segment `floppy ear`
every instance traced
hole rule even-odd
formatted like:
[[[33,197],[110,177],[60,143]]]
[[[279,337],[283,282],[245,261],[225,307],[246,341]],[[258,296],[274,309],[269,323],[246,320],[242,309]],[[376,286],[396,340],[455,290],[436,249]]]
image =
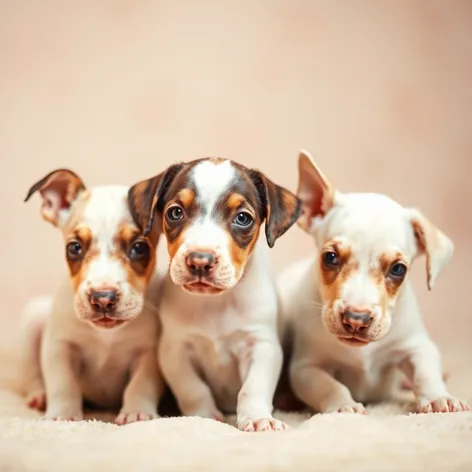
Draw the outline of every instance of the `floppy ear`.
[[[424,217],[422,213],[414,209],[410,209],[410,221],[416,240],[418,255],[425,254],[426,258],[427,284],[429,290],[432,290],[434,284],[436,279],[452,257],[454,250],[454,246],[451,240],[428,220]]]
[[[276,240],[286,232],[296,221],[300,217],[301,207],[300,201],[296,196],[286,189],[277,185],[270,180],[258,171],[252,171],[253,179],[261,198],[264,209],[263,216],[266,220],[265,229],[266,237],[269,247],[273,247]]]
[[[161,210],[164,196],[170,185],[185,164],[180,163],[171,166],[164,172],[152,178],[140,182],[132,186],[128,193],[128,202],[130,211],[133,218],[136,223],[143,231],[145,236],[149,235],[152,229],[156,211]]]
[[[306,231],[309,231],[312,226],[313,219],[317,217],[322,217],[334,206],[335,202],[336,191],[334,187],[324,175],[314,161],[310,154],[306,151],[302,150],[299,154],[298,164],[299,172],[299,181],[297,195],[301,200],[302,204],[302,215],[298,222],[299,226]]]
[[[73,172],[67,169],[59,169],[52,172],[37,182],[30,188],[24,201],[27,202],[34,193],[39,191],[43,200],[41,210],[43,218],[55,226],[61,226],[68,218],[71,206],[81,192],[85,190],[85,186],[82,180]]]

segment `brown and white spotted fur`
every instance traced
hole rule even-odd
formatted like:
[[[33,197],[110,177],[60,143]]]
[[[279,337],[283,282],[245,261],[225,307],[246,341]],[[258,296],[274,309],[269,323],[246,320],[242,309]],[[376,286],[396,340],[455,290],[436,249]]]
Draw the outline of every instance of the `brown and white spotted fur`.
[[[300,213],[300,201],[290,192],[276,185],[259,172],[225,159],[203,159],[184,164],[177,164],[155,178],[138,184],[130,190],[130,205],[140,226],[146,227],[154,216],[160,218],[170,257],[169,272],[164,282],[160,306],[162,333],[159,355],[162,371],[177,400],[183,414],[223,420],[223,413],[237,413],[237,425],[243,431],[284,430],[286,425],[272,417],[272,402],[282,363],[282,352],[277,332],[278,303],[274,279],[271,273],[266,244],[272,247],[277,239],[296,221]],[[265,242],[259,237],[260,227],[265,220]]]
[[[279,286],[285,321],[293,331],[294,350],[290,368],[291,384],[296,395],[316,411],[366,412],[362,402],[382,400],[388,398],[395,367],[400,367],[409,379],[421,412],[460,411],[468,409],[467,404],[450,395],[443,380],[440,353],[426,332],[408,275],[409,269],[417,255],[426,254],[428,286],[430,290],[440,272],[452,256],[454,244],[417,210],[405,208],[382,194],[342,193],[334,189],[306,152],[301,152],[299,159],[299,197],[302,201],[303,215],[299,221],[300,226],[314,237],[318,251],[315,256],[289,267],[280,277]]]
[[[25,378],[29,406],[41,409],[46,406],[45,417],[51,419],[76,420],[83,418],[83,401],[99,407],[122,408],[115,421],[119,424],[156,417],[157,406],[163,387],[156,359],[158,330],[156,277],[154,277],[155,251],[158,235],[156,231],[146,238],[135,224],[129,211],[127,196],[129,188],[124,186],[102,186],[87,190],[79,177],[69,170],[58,170],[46,176],[31,188],[26,201],[38,190],[43,198],[42,214],[45,219],[61,230],[65,244],[65,253],[69,271],[54,297],[45,297],[32,302],[25,312],[25,339],[24,356]]]

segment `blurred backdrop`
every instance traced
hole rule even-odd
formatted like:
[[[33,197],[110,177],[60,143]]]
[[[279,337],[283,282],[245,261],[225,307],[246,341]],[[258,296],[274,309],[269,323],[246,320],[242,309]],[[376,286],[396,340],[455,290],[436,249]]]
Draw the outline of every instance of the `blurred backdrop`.
[[[270,0],[248,1],[118,0],[87,2],[0,0],[0,187],[2,194],[0,217],[2,232],[0,283],[2,299],[0,341],[4,346],[12,341],[21,309],[29,297],[52,290],[65,267],[61,234],[40,218],[38,197],[26,204],[22,203],[29,186],[54,168],[69,167],[81,175],[88,186],[116,183],[129,184],[159,172],[172,162],[206,156],[225,156],[262,170],[271,178],[295,191],[297,179],[296,159],[299,148],[309,149],[330,179],[342,190],[386,192],[404,205],[417,206],[456,243],[456,256],[431,293],[426,290],[424,260],[418,260],[413,274],[427,325],[445,353],[447,368],[465,367],[472,352],[469,329],[471,318],[467,301],[470,290],[472,203],[472,1],[333,1]],[[312,240],[295,228],[277,242],[272,252],[277,269],[313,250]]]

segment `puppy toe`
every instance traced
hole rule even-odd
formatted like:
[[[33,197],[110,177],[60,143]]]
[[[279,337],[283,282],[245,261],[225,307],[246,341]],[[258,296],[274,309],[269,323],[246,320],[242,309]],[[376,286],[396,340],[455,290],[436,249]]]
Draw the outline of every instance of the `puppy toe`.
[[[350,404],[344,405],[337,409],[338,414],[339,413],[351,413],[362,414],[366,415],[368,413],[367,412],[364,406],[360,403],[353,403],[355,404]]]
[[[468,411],[469,407],[467,403],[463,401],[457,399],[453,397],[443,397],[432,400],[420,399],[418,403],[417,413],[444,413],[455,412]]]
[[[130,412],[126,411],[123,411],[115,418],[114,423],[118,425],[122,425],[129,424],[134,422],[151,420],[157,418],[157,414],[148,412],[144,412],[134,411]]]

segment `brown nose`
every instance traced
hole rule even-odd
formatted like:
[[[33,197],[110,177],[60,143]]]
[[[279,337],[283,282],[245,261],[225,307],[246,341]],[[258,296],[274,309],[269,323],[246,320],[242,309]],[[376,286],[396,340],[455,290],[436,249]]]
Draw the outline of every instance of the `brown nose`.
[[[342,315],[342,322],[344,327],[347,332],[352,333],[361,333],[365,332],[372,322],[372,317],[370,312],[358,312],[346,310]]]
[[[197,275],[201,277],[205,277],[209,275],[211,271],[214,267],[216,263],[216,259],[214,255],[210,253],[198,252],[192,252],[187,256],[186,261],[188,267],[192,275]]]
[[[90,291],[89,299],[92,307],[96,312],[109,313],[113,311],[118,300],[118,294],[116,290],[100,290],[102,291],[95,290]]]

